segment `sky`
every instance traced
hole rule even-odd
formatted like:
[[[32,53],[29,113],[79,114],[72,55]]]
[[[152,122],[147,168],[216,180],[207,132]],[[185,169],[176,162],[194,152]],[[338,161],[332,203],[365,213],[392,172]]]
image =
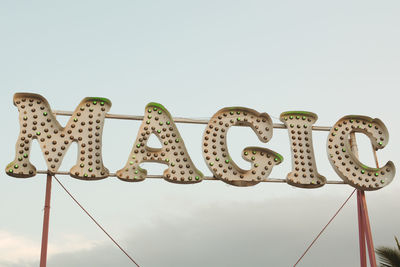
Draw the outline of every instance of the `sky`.
[[[18,112],[13,103],[13,95],[17,92],[39,93],[46,98],[54,110],[73,110],[84,97],[107,97],[113,102],[110,113],[142,116],[147,103],[156,102],[163,104],[173,116],[206,119],[223,107],[242,106],[269,113],[274,122],[279,122],[280,113],[292,110],[312,111],[319,116],[316,125],[331,126],[344,115],[362,115],[381,119],[389,129],[390,141],[378,154],[380,166],[391,160],[399,168],[400,127],[398,122],[400,87],[400,3],[396,1],[180,1],[4,1],[0,2],[0,108],[3,124],[1,138],[0,163],[4,167],[14,159],[14,146],[19,133]],[[66,176],[57,177],[142,267],[264,266],[293,266],[309,244],[354,189],[348,185],[326,185],[317,189],[302,189],[285,184],[263,183],[250,187],[235,187],[219,181],[205,181],[192,185],[173,184],[161,179],[148,179],[139,183],[127,183],[112,177],[98,181],[82,181]],[[3,172],[0,176],[0,267],[37,266],[39,261],[46,176],[41,174],[29,179],[11,178]],[[48,266],[133,266],[130,262],[72,201],[57,183],[53,182],[51,206],[48,259]],[[357,266],[359,261],[356,199],[354,195],[298,266]],[[375,246],[394,246],[394,235],[400,236],[400,181],[396,176],[392,183],[380,190],[366,193],[370,219]],[[246,145],[266,147],[283,155],[285,161],[275,168],[269,177],[284,179],[292,167],[287,129],[275,129],[270,143],[261,143],[251,129],[246,127],[232,127],[228,134],[229,151],[235,162],[244,169],[250,166],[239,155]],[[140,125],[139,121],[106,120],[103,136],[103,158],[105,166],[113,172],[124,167]],[[205,125],[177,124],[194,164],[205,174],[211,175],[202,157],[201,142]],[[318,171],[329,180],[340,180],[330,165],[326,153],[327,132],[313,132],[313,140]],[[375,166],[368,137],[357,134],[361,162]],[[33,143],[31,161],[39,170],[47,169],[38,145]],[[59,170],[68,171],[76,161],[77,147],[72,145]],[[149,174],[161,174],[164,166],[146,162]],[[57,116],[64,126],[68,117]]]

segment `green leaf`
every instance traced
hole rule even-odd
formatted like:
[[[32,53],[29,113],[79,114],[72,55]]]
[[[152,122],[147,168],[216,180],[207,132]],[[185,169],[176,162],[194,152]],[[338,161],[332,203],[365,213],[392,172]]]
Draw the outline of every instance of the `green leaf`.
[[[400,250],[392,249],[394,248],[384,247],[378,247],[376,250],[377,255],[378,253],[379,261],[380,265],[384,267],[399,267],[400,265]]]

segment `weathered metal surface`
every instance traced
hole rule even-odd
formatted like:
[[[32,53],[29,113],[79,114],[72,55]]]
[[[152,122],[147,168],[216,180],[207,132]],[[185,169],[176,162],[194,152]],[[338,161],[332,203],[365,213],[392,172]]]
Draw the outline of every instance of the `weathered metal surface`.
[[[381,120],[368,117],[351,115],[341,118],[332,128],[328,136],[327,146],[328,158],[333,168],[340,177],[347,183],[360,190],[376,190],[382,188],[387,185],[393,180],[395,173],[395,168],[393,162],[389,161],[381,168],[375,168],[367,166],[360,162],[356,154],[352,152],[350,140],[350,134],[354,132],[358,132],[366,134],[370,139],[374,149],[381,149],[385,147],[388,142],[389,138],[388,132],[386,127]]]
[[[134,182],[139,181],[143,181],[147,175],[147,170],[141,168],[140,164],[144,162],[155,162],[167,165],[168,167],[163,174],[164,179],[170,182],[177,183],[194,183],[201,182],[203,178],[203,174],[195,167],[188,153],[183,140],[170,114],[166,108],[157,103],[151,103],[146,106],[145,113],[145,117],[140,128],[135,142],[125,167],[117,172],[117,175],[121,180]],[[156,135],[162,145],[162,148],[156,148],[148,147],[147,143],[151,134]]]
[[[14,104],[18,107],[19,113],[20,131],[16,145],[16,155],[14,160],[6,166],[6,171],[8,175],[21,178],[31,177],[36,175],[36,168],[29,161],[32,140],[37,139],[47,164],[48,170],[53,173],[58,171],[65,154],[72,142],[78,142],[78,156],[76,165],[71,168],[70,175],[76,178],[87,180],[101,179],[107,177],[109,172],[103,165],[102,154],[102,133],[105,115],[111,106],[111,102],[107,99],[90,97],[83,99],[76,109],[65,127],[62,127],[56,119],[46,99],[40,95],[28,93],[18,93],[14,95]]]
[[[314,113],[302,111],[289,111],[281,113],[280,120],[285,124],[288,129],[289,135],[289,141],[291,145],[292,165],[292,171],[287,176],[288,183],[294,186],[306,188],[314,188],[323,186],[326,182],[325,177],[318,173],[314,153],[312,138],[312,126],[319,117]]]
[[[222,109],[216,113],[210,120],[203,135],[203,155],[208,167],[215,177],[229,184],[237,186],[250,186],[259,183],[263,178],[267,178],[271,172],[274,166],[282,163],[283,157],[274,151],[260,147],[247,147],[242,151],[242,158],[251,163],[251,170],[243,170],[233,161],[229,153],[227,143],[227,133],[229,128],[233,126],[246,126],[251,127],[261,141],[265,143],[269,141],[272,137],[273,130],[272,121],[268,114],[264,113],[260,113],[251,109],[240,107],[231,107]]]

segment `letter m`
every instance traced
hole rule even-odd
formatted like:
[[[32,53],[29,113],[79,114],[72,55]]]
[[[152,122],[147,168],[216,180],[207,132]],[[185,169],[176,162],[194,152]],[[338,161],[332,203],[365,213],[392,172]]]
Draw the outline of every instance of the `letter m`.
[[[103,166],[102,155],[102,133],[105,115],[111,107],[111,103],[108,99],[91,97],[83,99],[76,109],[65,127],[62,127],[56,119],[46,99],[40,95],[28,93],[16,93],[14,96],[14,105],[17,106],[19,113],[20,131],[16,145],[16,155],[14,161],[7,165],[6,170],[7,174],[14,177],[25,178],[35,176],[36,172],[36,168],[29,162],[32,140],[37,139],[46,162],[48,170],[51,174],[57,172],[62,162],[64,156],[72,142],[78,142],[78,156],[76,165],[70,169],[70,176],[80,179],[91,180],[106,178],[110,172]]]

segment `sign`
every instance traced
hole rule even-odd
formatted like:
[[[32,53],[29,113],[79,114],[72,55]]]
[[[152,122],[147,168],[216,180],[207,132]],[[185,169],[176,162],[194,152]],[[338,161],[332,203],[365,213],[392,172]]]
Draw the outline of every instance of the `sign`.
[[[103,165],[102,154],[102,134],[105,116],[111,107],[111,101],[105,98],[93,97],[84,98],[76,108],[65,127],[60,125],[45,98],[40,95],[28,93],[15,93],[14,103],[19,112],[20,132],[15,147],[15,159],[6,166],[6,173],[12,177],[25,178],[36,176],[36,168],[29,161],[32,140],[37,139],[47,164],[48,171],[53,174],[58,171],[64,156],[72,142],[78,142],[78,155],[77,162],[70,170],[70,176],[78,179],[89,180],[103,179],[109,177],[109,170]],[[278,153],[263,147],[245,147],[241,156],[251,163],[251,170],[243,170],[233,161],[229,153],[226,141],[228,131],[231,126],[250,126],[261,142],[267,143],[273,137],[273,123],[268,113],[260,113],[252,109],[241,107],[227,107],[216,112],[209,121],[205,129],[202,142],[203,157],[214,177],[226,183],[237,186],[252,186],[267,178],[273,169],[283,161],[283,157]],[[202,182],[204,176],[193,163],[171,115],[165,107],[157,103],[150,103],[145,107],[144,117],[132,149],[125,165],[116,173],[119,179],[130,182],[137,182],[145,180],[148,172],[139,165],[144,162],[155,162],[169,166],[163,173],[163,178],[169,182],[186,184]],[[387,128],[381,120],[363,116],[350,115],[339,119],[331,129],[328,136],[327,145],[328,158],[334,170],[346,183],[360,190],[378,190],[389,184],[395,176],[395,166],[391,160],[380,168],[369,167],[360,162],[351,149],[349,137],[353,131],[368,135],[375,150],[382,149],[387,145],[389,136]],[[287,183],[296,187],[309,188],[317,188],[326,184],[326,178],[318,172],[313,149],[312,128],[318,117],[315,113],[300,111],[288,111],[281,114],[280,119],[288,129],[291,150],[292,170],[287,176]],[[162,148],[153,148],[146,145],[151,134],[155,134],[162,144]]]

